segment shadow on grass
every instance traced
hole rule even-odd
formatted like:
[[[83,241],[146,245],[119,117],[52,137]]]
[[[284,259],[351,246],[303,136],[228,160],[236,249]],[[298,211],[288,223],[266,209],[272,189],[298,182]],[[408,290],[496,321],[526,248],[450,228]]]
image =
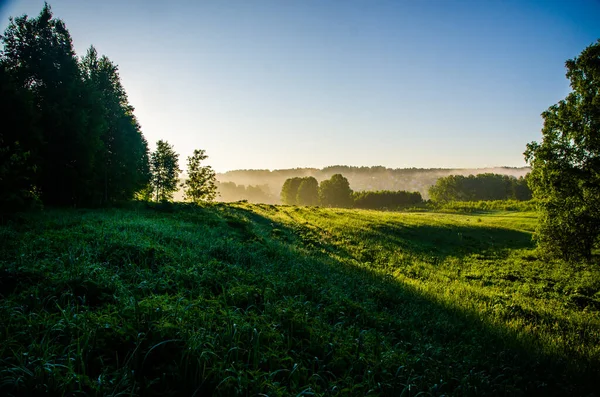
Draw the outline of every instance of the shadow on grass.
[[[247,245],[247,241],[275,247],[279,257],[296,258],[301,267],[286,259],[283,266],[269,268],[270,284],[282,299],[301,297],[305,304],[329,308],[318,315],[326,336],[317,340],[312,336],[315,327],[304,321],[295,321],[290,329],[282,330],[291,341],[290,351],[306,366],[313,355],[337,377],[352,377],[363,380],[368,366],[382,373],[373,378],[389,387],[378,390],[382,395],[396,395],[412,384],[411,396],[423,392],[432,394],[489,395],[593,395],[595,389],[592,380],[599,367],[597,362],[589,362],[575,350],[559,356],[544,353],[539,341],[521,336],[504,327],[491,324],[477,312],[464,310],[437,301],[410,286],[368,270],[336,260],[328,254],[335,253],[344,258],[362,259],[352,255],[348,249],[318,236],[327,232],[312,224],[289,224],[275,221],[243,207],[217,204],[204,209],[183,208],[174,214],[178,219],[195,224],[226,227],[239,244],[253,251],[257,247]],[[530,233],[482,226],[439,225],[399,225],[387,223],[370,225],[362,228],[350,237],[350,244],[377,240],[419,256],[443,258],[479,254],[487,258],[503,257],[507,250],[532,247]],[[541,323],[555,324],[559,329],[575,331],[573,325],[559,318],[512,305],[507,315],[520,318],[532,326]],[[328,344],[339,332],[352,334],[358,352],[344,358],[328,352]],[[384,367],[381,363],[382,345],[405,358],[394,366]],[[265,298],[254,289],[254,299],[236,301],[236,308],[243,311]],[[236,265],[236,256],[221,255],[220,251],[217,259]],[[273,206],[260,206],[261,210],[274,213],[279,210]],[[245,261],[246,270],[263,264]],[[360,341],[360,335],[373,338],[382,340]],[[395,372],[392,380],[381,374]]]
[[[504,258],[508,255],[510,250],[529,248],[533,248],[532,234],[525,231],[480,225],[474,221],[473,225],[463,224],[412,224],[404,222],[399,217],[399,222],[394,222],[389,220],[373,222],[363,215],[346,211],[335,215],[341,217],[353,219],[357,223],[344,229],[338,226],[336,233],[351,245],[357,247],[363,246],[365,251],[374,251],[364,255],[346,247],[338,245],[334,248],[338,254],[361,261],[370,261],[369,257],[376,256],[375,248],[365,246],[368,241],[376,241],[381,245],[397,251],[422,258],[429,262],[438,262],[450,257],[462,258],[476,254],[485,259],[497,259]],[[295,219],[293,213],[288,213],[289,217],[295,225],[297,234],[304,243],[309,246],[314,246],[317,240],[326,245],[332,243],[326,237],[332,233],[315,223],[308,223]]]
[[[452,379],[445,390],[422,390],[430,393],[493,394],[595,395],[594,377],[600,369],[600,363],[588,361],[575,350],[559,356],[544,353],[539,341],[518,335],[510,329],[489,323],[477,312],[465,310],[436,301],[410,286],[368,270],[334,260],[322,252],[344,251],[344,247],[329,245],[311,253],[312,244],[305,245],[311,258],[317,261],[317,266],[327,267],[330,281],[343,280],[339,288],[345,289],[352,303],[346,310],[346,317],[356,316],[359,327],[372,328],[390,337],[392,345],[404,345],[408,354],[413,354],[431,365],[416,366],[425,372],[437,369],[440,377],[449,375]],[[394,245],[418,255],[436,256],[442,259],[449,256],[458,257],[480,253],[487,258],[503,257],[510,249],[533,248],[531,233],[501,228],[481,226],[466,226],[398,225],[389,223],[381,225],[373,225],[359,233],[360,240],[380,240],[387,244]],[[282,239],[287,246],[296,246],[306,238],[303,232],[280,222],[276,222],[246,209],[230,209],[240,219],[246,219],[263,228],[263,234],[274,228],[295,237],[297,241]],[[573,330],[573,324],[548,314],[537,312],[513,305],[508,316],[521,318],[534,327],[538,323],[554,324],[562,330]],[[389,322],[378,322],[376,313],[383,310],[395,320]],[[447,368],[461,368],[458,373],[444,372]],[[463,382],[475,382],[467,388]]]
[[[99,379],[105,366],[120,366],[115,384],[135,384],[142,395],[255,395],[261,392],[270,395],[386,395],[592,395],[597,391],[594,376],[600,366],[571,351],[560,357],[543,353],[537,340],[526,340],[505,327],[491,325],[480,314],[444,304],[399,281],[330,256],[345,249],[330,240],[319,239],[309,225],[292,225],[272,220],[242,206],[216,204],[204,207],[182,206],[139,208],[135,214],[161,225],[170,221],[172,227],[198,230],[198,235],[216,229],[226,242],[207,247],[207,263],[192,263],[194,269],[178,269],[172,258],[166,266],[152,253],[152,266],[156,273],[141,272],[146,266],[148,252],[123,244],[118,256],[110,250],[109,262],[126,257],[135,283],[127,293],[137,300],[133,313],[115,309],[121,300],[117,287],[109,303],[86,308],[90,312],[103,310],[102,326],[95,331],[91,350],[82,356],[86,364],[79,370],[89,381]],[[478,227],[397,227],[387,224],[361,230],[363,242],[373,238],[391,245],[409,244],[404,248],[428,255],[437,244],[458,246],[466,234],[476,240],[464,251],[455,247],[435,252],[441,256],[456,256],[488,249],[502,250],[526,246],[524,233]],[[43,279],[27,274],[20,279],[3,269],[0,276],[7,279],[7,294],[28,289],[32,283],[44,283]],[[555,322],[558,327],[573,333],[572,325],[540,314],[515,309],[513,315],[534,322]],[[190,241],[178,241],[171,236],[158,236],[156,251],[169,252],[159,244],[175,243],[191,251]],[[139,280],[145,274],[170,282],[161,290],[159,280]],[[156,281],[157,288],[143,290],[140,286]],[[262,211],[277,213],[277,207],[261,206]],[[4,382],[0,389],[16,393]],[[136,233],[146,233],[141,224]],[[495,241],[487,243],[487,232]],[[92,276],[84,275],[82,285]],[[105,291],[100,282],[95,289]],[[90,294],[89,284],[84,292]]]
[[[457,225],[447,226],[440,226],[422,225],[416,226],[387,224],[383,225],[376,225],[371,228],[371,232],[367,233],[367,238],[375,239],[399,246],[417,254],[425,254],[442,258],[450,256],[459,257],[484,252],[493,255],[511,249],[534,248],[530,233],[508,229],[479,226],[461,226]]]

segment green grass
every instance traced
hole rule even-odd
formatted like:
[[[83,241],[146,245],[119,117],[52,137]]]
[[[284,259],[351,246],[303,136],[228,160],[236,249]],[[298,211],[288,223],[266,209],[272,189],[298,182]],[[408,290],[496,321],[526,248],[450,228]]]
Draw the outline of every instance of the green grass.
[[[429,212],[404,213],[241,204],[143,206],[106,210],[51,210],[17,216],[0,227],[0,395],[219,395],[318,396],[375,395],[393,396],[492,395],[594,395],[597,389],[596,376],[600,371],[600,266],[547,261],[538,256],[530,239],[537,219],[532,212],[501,212],[444,214]]]
[[[441,212],[460,213],[472,213],[492,211],[536,211],[537,207],[537,202],[534,200],[523,201],[511,200],[494,200],[490,201],[454,201],[446,203],[442,203],[428,202],[425,207]]]

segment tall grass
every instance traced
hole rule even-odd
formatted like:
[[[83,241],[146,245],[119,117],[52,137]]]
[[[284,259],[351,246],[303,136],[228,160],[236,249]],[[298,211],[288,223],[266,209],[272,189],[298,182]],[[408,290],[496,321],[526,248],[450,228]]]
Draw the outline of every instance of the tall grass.
[[[537,210],[537,202],[534,200],[523,201],[513,200],[493,200],[491,201],[454,201],[446,203],[438,203],[430,202],[428,208],[438,211],[444,212],[469,213],[495,211],[523,211],[525,212]]]

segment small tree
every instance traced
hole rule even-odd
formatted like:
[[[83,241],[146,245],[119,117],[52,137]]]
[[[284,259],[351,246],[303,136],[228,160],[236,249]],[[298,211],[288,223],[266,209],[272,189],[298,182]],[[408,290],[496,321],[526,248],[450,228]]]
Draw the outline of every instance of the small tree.
[[[178,176],[181,171],[178,164],[179,155],[175,152],[172,146],[165,141],[158,140],[156,151],[152,153],[150,162],[151,168],[151,184],[155,193],[156,201],[169,201],[173,199],[173,193],[178,189]]]
[[[201,166],[201,162],[208,158],[204,150],[195,149],[193,155],[187,158],[187,171],[188,177],[181,186],[184,190],[184,199],[195,203],[199,203],[203,201],[214,201],[217,192],[216,177],[214,170],[209,166]]]
[[[313,177],[307,177],[303,178],[298,188],[296,199],[297,205],[314,206],[318,205],[319,200],[318,191],[318,181]]]
[[[588,47],[577,58],[566,61],[567,75],[573,90],[565,99],[552,106],[542,114],[544,121],[541,143],[535,142],[529,143],[524,154],[527,161],[532,167],[531,173],[527,179],[533,193],[533,197],[538,200],[541,214],[537,234],[538,243],[544,251],[567,259],[590,258],[594,246],[598,241],[600,233],[600,51],[600,40]]]
[[[348,208],[352,206],[353,199],[352,196],[352,191],[350,188],[348,180],[340,174],[335,174],[328,180],[322,181],[319,188],[319,198],[322,205],[328,207],[337,207]]]

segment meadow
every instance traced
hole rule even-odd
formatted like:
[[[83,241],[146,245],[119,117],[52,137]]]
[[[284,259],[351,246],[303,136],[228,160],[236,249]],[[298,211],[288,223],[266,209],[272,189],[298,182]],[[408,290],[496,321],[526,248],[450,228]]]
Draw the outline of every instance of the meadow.
[[[394,212],[244,204],[135,204],[121,208],[92,210],[48,209],[3,219],[0,234],[0,395],[100,395],[345,396],[596,395],[600,361],[600,265],[546,260],[531,242],[537,216],[525,207],[461,205],[409,212]]]

